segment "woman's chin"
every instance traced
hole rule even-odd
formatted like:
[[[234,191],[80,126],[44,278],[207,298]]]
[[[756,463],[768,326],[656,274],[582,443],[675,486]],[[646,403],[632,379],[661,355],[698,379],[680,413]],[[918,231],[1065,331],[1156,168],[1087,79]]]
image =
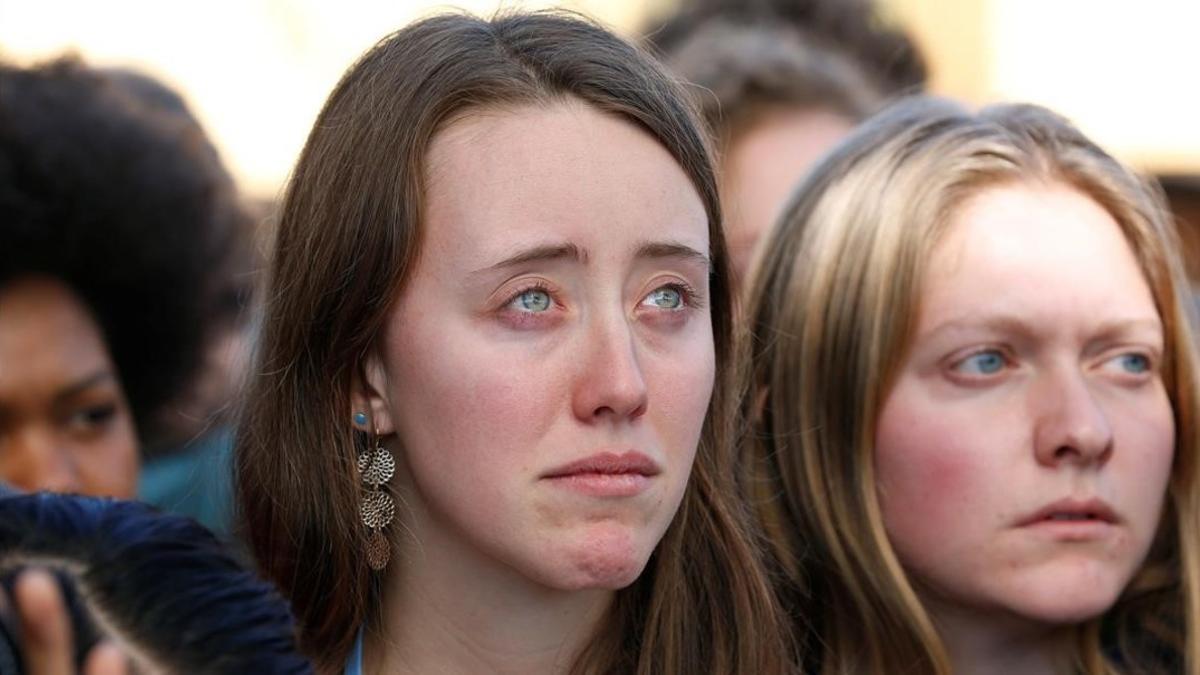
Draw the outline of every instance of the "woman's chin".
[[[1023,607],[1018,608],[1019,612],[1036,621],[1048,625],[1066,625],[1082,623],[1101,616],[1110,609],[1117,599],[1115,594],[1101,594],[1092,589],[1092,593],[1081,593],[1074,597],[1041,598],[1032,600]]]
[[[1117,602],[1126,583],[1125,575],[1110,574],[1079,578],[1063,577],[1046,579],[1044,583],[1034,584],[1011,594],[1007,599],[1009,609],[1019,615],[1046,625],[1065,625],[1081,623],[1101,616]]]
[[[585,535],[552,554],[557,560],[549,574],[552,579],[549,585],[565,590],[615,590],[629,586],[636,581],[644,569],[653,550],[653,544],[640,542],[639,537],[628,529],[617,526],[605,527],[591,527]]]

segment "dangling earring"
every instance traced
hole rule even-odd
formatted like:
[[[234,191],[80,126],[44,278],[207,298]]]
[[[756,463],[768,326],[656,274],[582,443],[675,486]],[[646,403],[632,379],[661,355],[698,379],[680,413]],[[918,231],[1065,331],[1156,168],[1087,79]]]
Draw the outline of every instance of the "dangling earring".
[[[385,568],[390,558],[390,545],[382,530],[393,521],[395,513],[394,500],[380,487],[391,479],[395,470],[395,462],[393,456],[383,445],[378,430],[373,428],[374,449],[368,448],[359,454],[357,460],[358,470],[365,487],[365,491],[360,508],[361,520],[368,530],[366,553],[369,566],[374,570],[379,571]],[[365,424],[365,413],[355,413],[355,422]]]

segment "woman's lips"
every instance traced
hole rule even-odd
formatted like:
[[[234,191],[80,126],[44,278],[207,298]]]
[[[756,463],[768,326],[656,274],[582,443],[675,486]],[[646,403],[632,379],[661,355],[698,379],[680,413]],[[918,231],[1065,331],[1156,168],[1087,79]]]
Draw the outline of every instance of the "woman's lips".
[[[1098,499],[1082,499],[1068,498],[1051,503],[1039,509],[1020,521],[1017,526],[1049,534],[1060,540],[1075,541],[1083,541],[1097,539],[1109,535],[1120,522],[1120,518],[1106,502]]]
[[[553,469],[543,474],[541,478],[563,488],[596,497],[626,497],[638,495],[647,489],[655,476],[661,473],[661,467],[647,456],[637,451],[619,452],[600,452]]]

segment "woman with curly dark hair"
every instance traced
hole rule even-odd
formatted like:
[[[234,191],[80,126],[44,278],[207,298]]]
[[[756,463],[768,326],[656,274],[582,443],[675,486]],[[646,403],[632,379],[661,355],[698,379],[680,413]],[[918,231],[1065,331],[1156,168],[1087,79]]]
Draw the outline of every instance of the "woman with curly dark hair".
[[[113,79],[69,58],[33,68],[0,65],[0,478],[24,489],[45,489],[129,497],[135,490],[139,441],[154,436],[158,410],[187,383],[199,362],[219,290],[218,279],[241,217],[231,182],[195,123],[147,105]]]

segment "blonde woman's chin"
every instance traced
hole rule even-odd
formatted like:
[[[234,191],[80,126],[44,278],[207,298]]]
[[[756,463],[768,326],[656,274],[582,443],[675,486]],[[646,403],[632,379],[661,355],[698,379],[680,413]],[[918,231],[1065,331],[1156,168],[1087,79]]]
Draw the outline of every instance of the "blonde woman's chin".
[[[1001,574],[983,588],[962,588],[934,599],[928,598],[932,613],[941,616],[939,624],[953,623],[961,615],[993,615],[1022,623],[1047,627],[1059,627],[1082,623],[1100,617],[1114,606],[1129,583],[1133,568],[1129,565],[1077,556],[1064,556],[1026,570],[1016,571],[1006,578]]]

